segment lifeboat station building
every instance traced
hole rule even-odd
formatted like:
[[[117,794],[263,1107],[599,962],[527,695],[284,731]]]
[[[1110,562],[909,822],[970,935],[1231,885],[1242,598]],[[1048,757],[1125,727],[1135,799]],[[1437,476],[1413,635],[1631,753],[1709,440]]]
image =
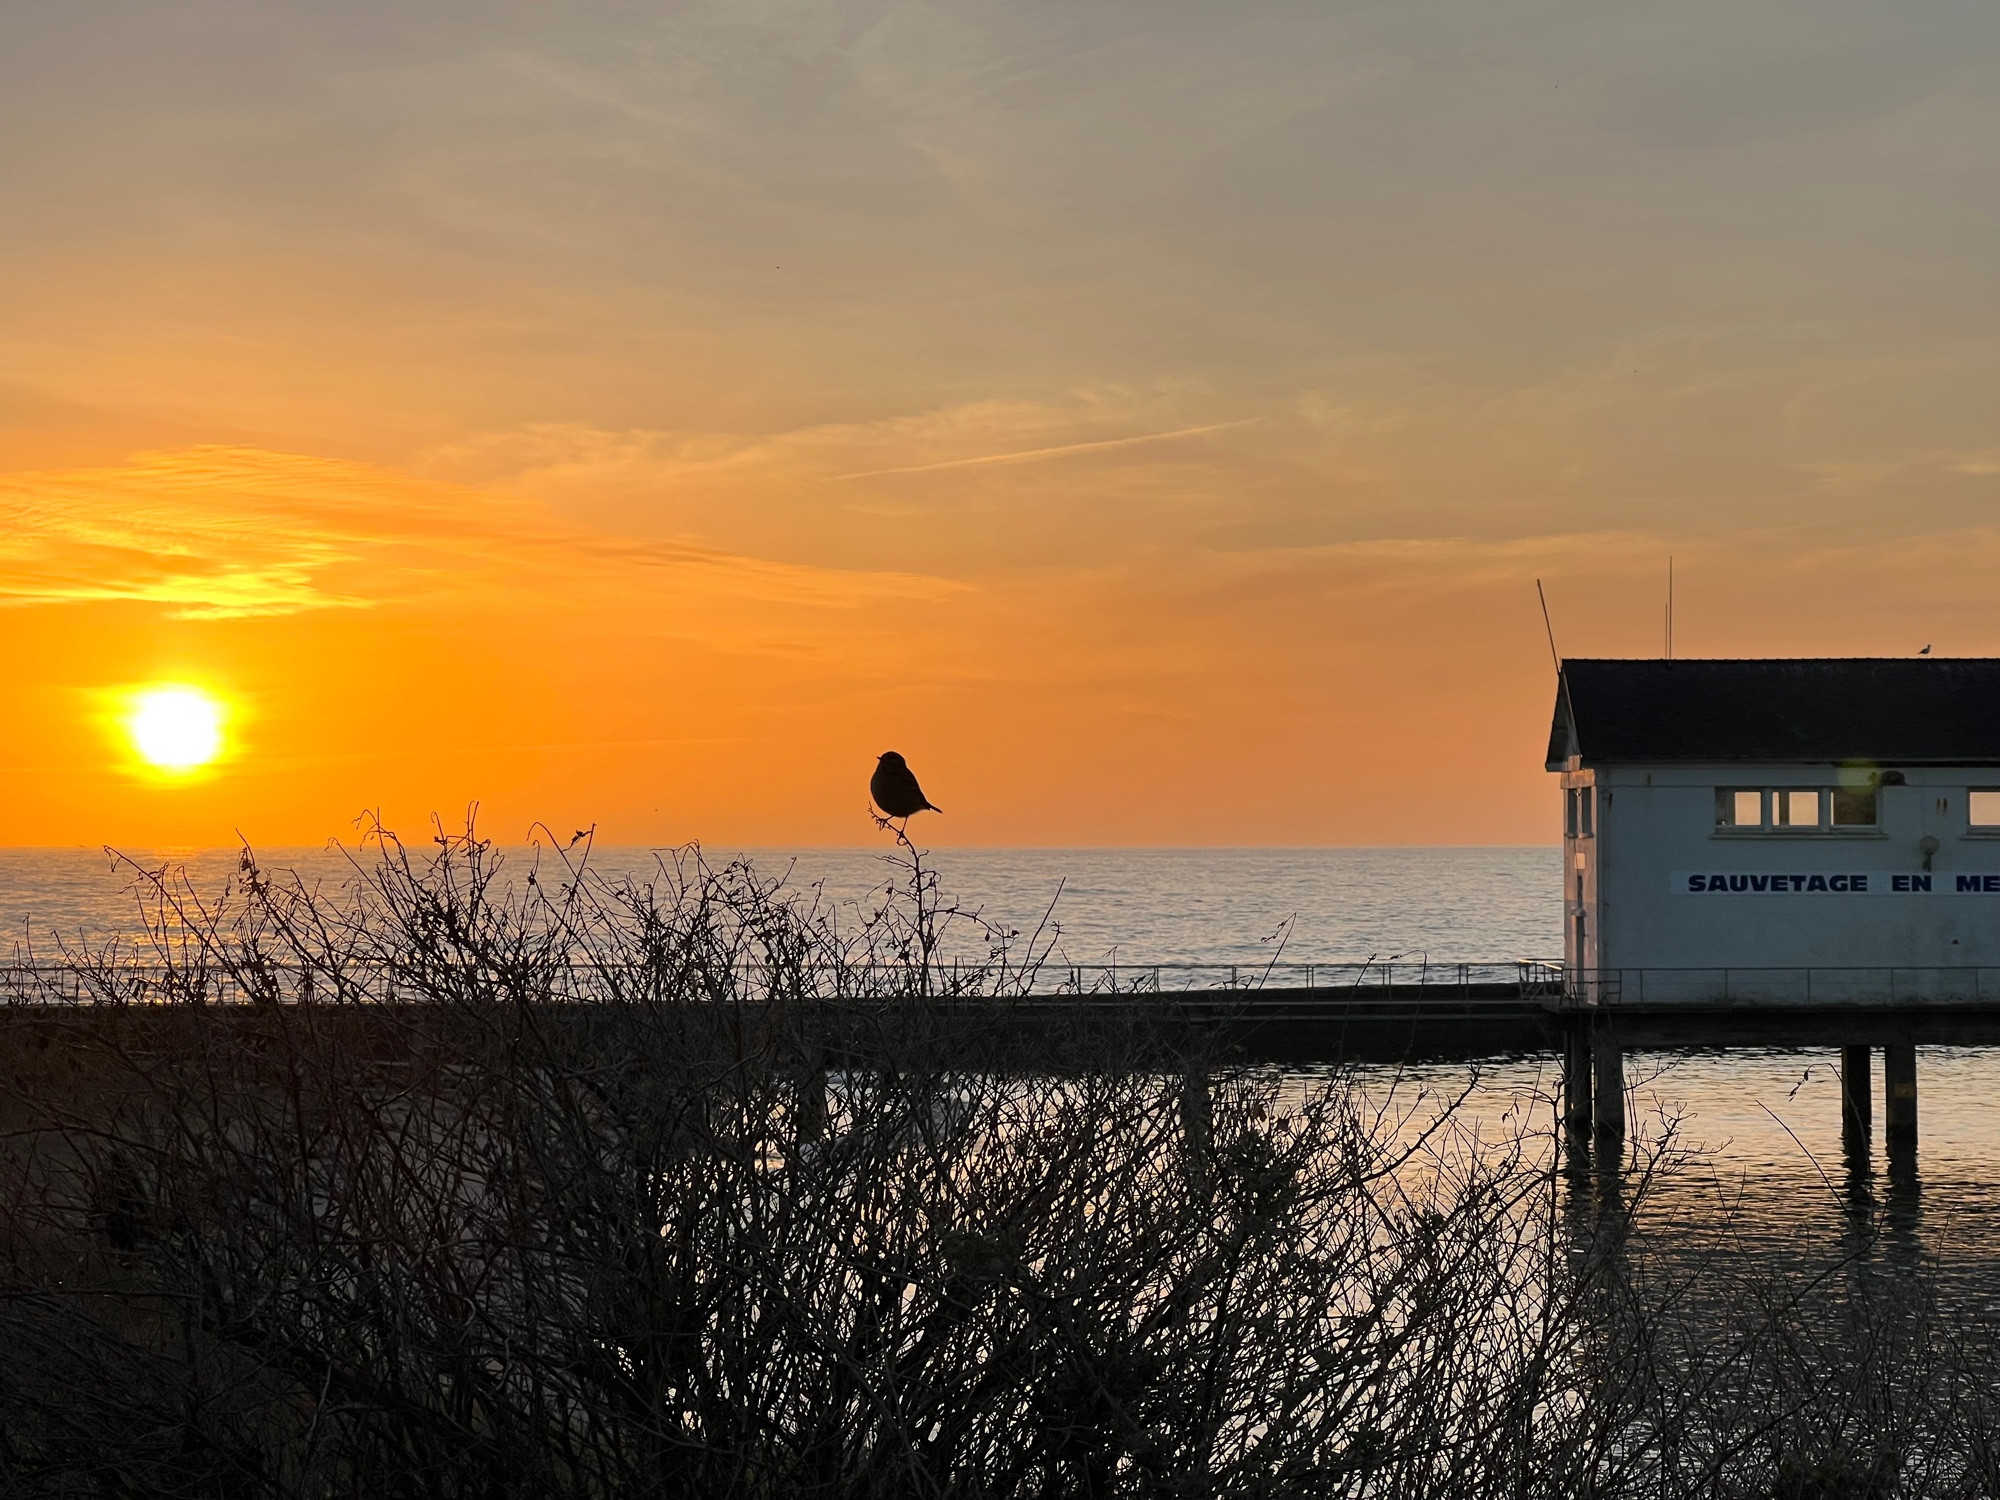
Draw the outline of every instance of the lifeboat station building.
[[[1911,658],[1780,660],[1567,660],[1561,664],[1546,765],[1562,786],[1565,976],[1568,993],[1586,1005],[1686,1001],[2000,1001],[2000,660]]]

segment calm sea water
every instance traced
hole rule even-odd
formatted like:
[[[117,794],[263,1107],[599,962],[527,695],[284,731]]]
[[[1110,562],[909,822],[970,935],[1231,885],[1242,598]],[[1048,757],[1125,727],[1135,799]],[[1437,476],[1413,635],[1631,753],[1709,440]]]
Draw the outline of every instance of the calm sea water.
[[[1398,956],[1444,964],[1560,955],[1560,852],[1552,848],[1147,850],[939,850],[931,857],[947,893],[998,923],[1030,931],[1053,909],[1058,960],[1073,963],[1258,963],[1271,958],[1281,936],[1286,960],[1326,963]],[[1837,1058],[1827,1050],[1636,1055],[1628,1064],[1636,1111],[1651,1133],[1670,1123],[1698,1159],[1675,1179],[1663,1221],[1726,1235],[1743,1247],[1810,1266],[1856,1254],[1921,1268],[1982,1313],[2000,1305],[2000,1051],[1926,1048],[1920,1059],[1922,1140],[1916,1173],[1889,1174],[1879,1139],[1870,1162],[1841,1159]],[[96,940],[138,929],[131,870],[92,850],[0,850],[0,954],[29,945],[46,954],[55,935]],[[1481,1065],[1468,1127],[1499,1134],[1522,1116],[1545,1122],[1556,1080],[1546,1058],[1500,1058]],[[867,850],[750,851],[758,867],[821,885],[833,900],[858,905],[895,873]],[[138,865],[186,864],[197,889],[217,889],[236,867],[235,851],[131,851]],[[331,850],[266,850],[265,862],[332,885],[352,874],[344,856]],[[1399,1084],[1450,1095],[1466,1080],[1465,1068],[1435,1067],[1402,1076]],[[611,872],[646,870],[654,857],[643,849],[598,849],[593,862]]]
[[[1331,962],[1389,958],[1449,963],[1560,957],[1559,850],[1539,848],[1469,849],[1024,850],[946,849],[927,855],[947,895],[993,922],[1031,932],[1049,915],[1058,934],[1054,957],[1068,964],[1258,963],[1281,951],[1286,961]],[[0,949],[60,934],[96,938],[137,930],[132,866],[187,865],[197,888],[216,889],[236,870],[237,851],[133,850],[121,864],[98,850],[0,850]],[[822,887],[834,901],[857,906],[898,873],[879,853],[863,849],[706,851],[711,862],[746,856],[760,869]],[[335,885],[353,873],[345,855],[327,848],[259,851],[264,863]],[[606,873],[645,873],[657,857],[645,849],[598,848],[591,862]],[[534,855],[525,849],[510,856],[516,868],[527,868]]]

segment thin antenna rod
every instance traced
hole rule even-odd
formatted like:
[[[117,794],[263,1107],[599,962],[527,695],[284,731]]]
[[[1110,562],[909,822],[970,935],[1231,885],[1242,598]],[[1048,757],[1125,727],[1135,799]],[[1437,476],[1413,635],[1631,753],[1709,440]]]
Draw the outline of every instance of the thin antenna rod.
[[[1580,756],[1580,741],[1573,699],[1560,653],[1557,647],[1550,614],[1541,580],[1536,578],[1537,593],[1541,606],[1550,651],[1558,678],[1559,687],[1568,722],[1569,734],[1569,752],[1575,756]]]
[[[1666,618],[1666,659],[1672,661],[1674,653],[1674,559],[1670,554],[1667,587]]]
[[[1582,738],[1576,731],[1576,698],[1570,697],[1570,675],[1562,669],[1562,652],[1556,651],[1556,628],[1548,616],[1548,594],[1542,593],[1542,580],[1537,577],[1534,581],[1534,596],[1542,601],[1542,630],[1548,631],[1548,655],[1556,666],[1556,686],[1562,690],[1562,707],[1570,723],[1570,755],[1577,756],[1585,753]]]

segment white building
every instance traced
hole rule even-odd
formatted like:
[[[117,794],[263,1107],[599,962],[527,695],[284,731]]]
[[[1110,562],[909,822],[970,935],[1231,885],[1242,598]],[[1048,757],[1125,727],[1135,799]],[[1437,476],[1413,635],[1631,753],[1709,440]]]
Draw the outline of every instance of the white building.
[[[1572,975],[1598,999],[1917,998],[1925,995],[2000,998],[2000,659],[1572,660],[1562,664],[1547,765],[1564,787],[1565,956]]]

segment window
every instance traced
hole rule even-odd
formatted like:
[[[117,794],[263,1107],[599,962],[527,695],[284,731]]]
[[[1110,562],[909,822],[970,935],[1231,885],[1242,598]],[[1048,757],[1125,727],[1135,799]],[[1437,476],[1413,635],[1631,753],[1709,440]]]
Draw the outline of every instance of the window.
[[[1788,828],[1817,828],[1820,822],[1821,794],[1817,789],[1785,789],[1772,792],[1773,825]]]
[[[1973,829],[2000,832],[2000,789],[1971,789],[1968,794],[1968,824]]]
[[[1565,836],[1571,838],[1594,836],[1594,789],[1589,787],[1569,788],[1565,794]]]
[[[1874,827],[1878,821],[1876,789],[1872,786],[1836,788],[1832,794],[1832,824],[1837,827]]]
[[[1716,794],[1716,827],[1722,830],[1774,833],[1823,833],[1836,830],[1871,831],[1879,825],[1879,793],[1874,781],[1863,784],[1826,788],[1776,788],[1764,789],[1718,788]],[[1993,792],[1992,814],[1996,832],[2000,832],[2000,790]]]
[[[1764,792],[1757,790],[1719,789],[1717,795],[1717,826],[1759,830],[1764,824]]]

